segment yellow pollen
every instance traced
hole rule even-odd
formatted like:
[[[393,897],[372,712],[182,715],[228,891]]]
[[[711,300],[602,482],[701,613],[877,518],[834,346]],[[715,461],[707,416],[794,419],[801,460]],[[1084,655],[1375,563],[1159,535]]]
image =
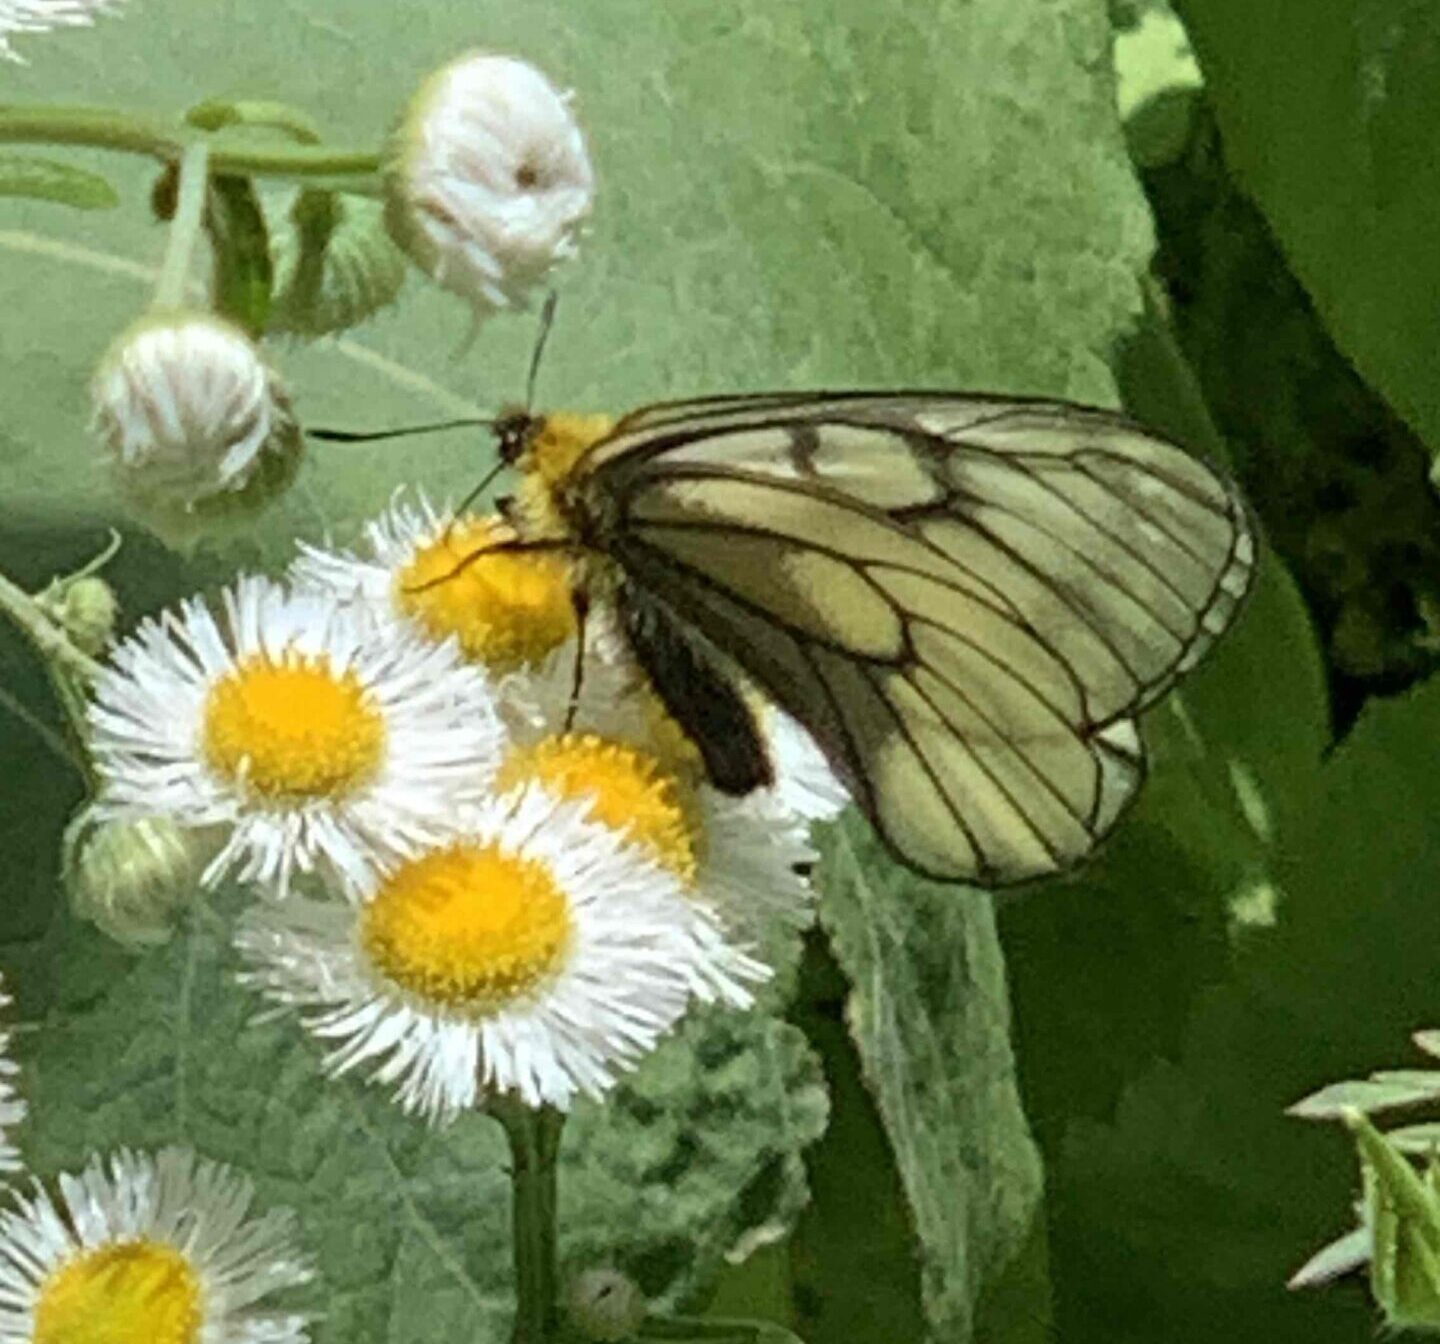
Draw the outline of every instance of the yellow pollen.
[[[372,964],[388,979],[425,1002],[482,1013],[501,1007],[529,993],[559,969],[571,941],[572,921],[568,898],[546,864],[488,845],[458,843],[409,861],[388,878],[362,915],[361,942]]]
[[[515,538],[499,518],[465,518],[422,547],[396,577],[396,599],[401,609],[438,640],[455,635],[469,658],[501,673],[537,663],[576,632],[569,567],[562,556],[549,552],[502,552],[463,563],[477,552]]]
[[[623,833],[651,852],[653,858],[688,885],[695,883],[702,836],[692,792],[654,756],[621,743],[590,734],[560,734],[513,750],[500,770],[495,787],[502,790],[537,781],[562,798],[589,802],[594,819]]]
[[[32,1344],[197,1344],[202,1325],[202,1292],[199,1278],[183,1253],[170,1246],[145,1239],[101,1246],[65,1263],[44,1280],[39,1291]]]
[[[270,800],[345,796],[368,782],[383,761],[386,739],[384,718],[353,672],[336,673],[326,658],[288,653],[281,661],[260,654],[241,663],[212,687],[204,710],[203,751],[212,768]]]

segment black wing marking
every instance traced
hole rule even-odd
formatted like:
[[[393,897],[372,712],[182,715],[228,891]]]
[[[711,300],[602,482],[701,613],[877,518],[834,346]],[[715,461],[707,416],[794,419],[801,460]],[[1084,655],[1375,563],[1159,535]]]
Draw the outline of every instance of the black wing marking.
[[[722,673],[692,635],[642,589],[627,583],[617,592],[616,603],[629,645],[674,719],[700,751],[711,783],[724,792],[740,796],[774,782],[774,771],[753,713],[731,678]]]

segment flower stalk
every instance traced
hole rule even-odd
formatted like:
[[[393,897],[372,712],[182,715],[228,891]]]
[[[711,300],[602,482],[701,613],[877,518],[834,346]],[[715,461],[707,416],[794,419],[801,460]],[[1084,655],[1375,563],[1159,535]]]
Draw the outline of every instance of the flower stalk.
[[[209,182],[210,147],[202,141],[187,147],[180,162],[175,212],[169,228],[166,250],[157,284],[153,305],[154,309],[177,309],[183,306],[187,282],[196,248],[202,232],[205,200]]]
[[[531,1108],[510,1093],[494,1096],[486,1107],[505,1132],[511,1155],[513,1257],[515,1268],[516,1311],[511,1344],[552,1344],[559,1322],[559,1284],[557,1246],[557,1158],[565,1114],[551,1107]]]
[[[81,146],[146,155],[167,163],[179,162],[192,138],[156,120],[111,108],[75,106],[9,106],[0,106],[0,142]],[[302,144],[284,144],[262,147],[246,145],[211,150],[211,171],[216,175],[253,175],[296,179],[370,177],[379,173],[382,160],[378,152]]]

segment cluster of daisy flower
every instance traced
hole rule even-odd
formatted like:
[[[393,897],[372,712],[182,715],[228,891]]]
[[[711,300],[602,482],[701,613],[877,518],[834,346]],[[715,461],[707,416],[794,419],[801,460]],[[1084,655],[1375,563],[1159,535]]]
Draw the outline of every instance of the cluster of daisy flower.
[[[599,1096],[699,1002],[745,1007],[769,972],[757,953],[770,928],[808,920],[809,819],[837,809],[843,798],[803,732],[770,716],[782,783],[739,800],[707,785],[699,757],[599,617],[577,628],[566,562],[555,555],[507,552],[474,558],[505,526],[494,518],[450,518],[422,500],[398,503],[369,527],[359,553],[305,547],[284,585],[254,576],[238,579],[214,609],[196,599],[147,622],[115,649],[94,687],[90,747],[103,784],[88,816],[95,827],[169,823],[206,848],[200,886],[236,879],[257,893],[237,927],[246,983],[274,1002],[298,1009],[336,1072],[367,1070],[408,1109],[439,1121],[482,1103],[488,1089],[515,1093],[528,1104],[568,1107],[577,1093]],[[583,677],[571,685],[583,638]]]
[[[568,562],[554,555],[478,552],[509,535],[502,519],[451,514],[399,497],[352,551],[305,546],[284,581],[241,576],[213,604],[195,598],[143,623],[93,670],[115,620],[113,597],[98,579],[67,584],[43,616],[66,632],[87,685],[86,747],[99,787],[66,836],[65,869],[77,911],[132,945],[163,941],[174,913],[199,891],[238,884],[252,895],[233,931],[243,985],[302,1019],[332,1074],[365,1073],[409,1111],[438,1124],[501,1095],[563,1111],[579,1096],[601,1097],[698,1003],[745,1009],[770,973],[764,952],[774,934],[810,919],[808,823],[839,811],[845,796],[802,729],[761,705],[779,783],[741,800],[710,788],[697,751],[669,717],[602,613],[578,623]],[[304,1316],[267,1309],[264,1299],[313,1277],[289,1211],[256,1212],[250,1180],[184,1149],[95,1156],[82,1171],[20,1192],[0,1215],[0,1344],[139,1344],[143,1341],[291,1344],[307,1337]],[[180,546],[247,515],[294,480],[305,441],[282,380],[242,325],[189,303],[188,275],[209,168],[201,145],[178,166],[175,223],[154,306],[110,347],[92,383],[96,431],[123,495],[154,532]],[[438,71],[418,92],[384,156],[384,223],[395,246],[478,314],[519,306],[573,250],[593,197],[592,165],[566,96],[523,61],[472,51]],[[11,57],[8,34],[87,21],[119,0],[0,0],[0,57]],[[21,1166],[5,1135],[25,1115],[0,1036],[0,1171]],[[361,276],[359,288],[392,298],[395,286]]]
[[[601,620],[577,626],[566,563],[549,554],[473,554],[503,536],[498,519],[447,516],[423,501],[398,501],[368,528],[358,552],[304,547],[285,583],[242,576],[211,606],[195,599],[146,622],[112,650],[92,691],[89,747],[101,784],[72,841],[88,874],[98,850],[103,892],[130,891],[162,874],[178,892],[240,882],[255,894],[234,930],[245,982],[274,1003],[299,1009],[334,1074],[365,1070],[408,1110],[441,1122],[497,1093],[563,1109],[579,1094],[600,1096],[697,1002],[744,1008],[769,972],[757,953],[772,926],[801,926],[810,916],[808,822],[838,811],[844,796],[808,737],[791,722],[766,714],[779,783],[762,794],[730,799],[706,785],[699,758]],[[306,1316],[266,1307],[270,1296],[314,1277],[289,1210],[256,1211],[248,1178],[175,1147],[150,1155],[120,1150],[47,1187],[18,1191],[0,1218],[0,1344],[229,1340],[297,1344],[308,1336]],[[0,1038],[0,1137],[24,1115]],[[157,919],[161,905],[111,911],[118,932]],[[584,661],[577,699],[572,669],[583,638]],[[15,1148],[2,1146],[0,1167],[19,1169]]]

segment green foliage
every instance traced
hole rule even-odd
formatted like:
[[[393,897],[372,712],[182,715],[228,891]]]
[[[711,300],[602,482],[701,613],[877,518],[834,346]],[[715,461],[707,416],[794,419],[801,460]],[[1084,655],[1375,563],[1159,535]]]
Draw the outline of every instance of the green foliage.
[[[30,154],[0,154],[0,197],[19,197],[62,204],[84,211],[112,209],[119,204],[119,197],[107,180],[97,174],[60,162]]]
[[[1210,110],[1198,111],[1186,154],[1143,175],[1161,233],[1156,268],[1168,287],[1176,333],[1274,547],[1293,569],[1323,634],[1341,727],[1353,720],[1367,694],[1400,689],[1436,665],[1440,612],[1440,502],[1426,481],[1430,455],[1418,437],[1361,379],[1331,339],[1260,212],[1230,174]]]
[[[316,1340],[501,1338],[510,1310],[509,1196],[500,1128],[479,1115],[437,1132],[402,1116],[376,1088],[322,1080],[318,1051],[292,1020],[259,1025],[255,999],[235,985],[220,912],[202,908],[188,931],[164,949],[120,965],[91,934],[57,917],[37,965],[66,966],[66,988],[44,1008],[42,986],[21,968],[21,1013],[37,1025],[20,1053],[29,1100],[42,1121],[22,1136],[28,1163],[41,1172],[79,1167],[92,1150],[183,1142],[254,1175],[263,1199],[299,1210],[306,1244],[320,1256],[321,1278],[307,1304],[326,1313]],[[799,1151],[823,1129],[826,1102],[815,1060],[795,1030],[760,1014],[698,1014],[604,1106],[581,1106],[566,1129],[561,1153],[562,1255],[577,1267],[610,1262],[630,1271],[657,1307],[702,1291],[727,1255],[783,1235],[805,1195]],[[108,967],[84,984],[81,973]]]
[[[1070,1122],[1055,1153],[1054,1188],[1075,1210],[1074,1224],[1055,1247],[1060,1280],[1072,1286],[1059,1317],[1065,1339],[1208,1341],[1216,1319],[1243,1320],[1257,1339],[1313,1344],[1353,1340],[1368,1329],[1368,1306],[1339,1292],[1288,1294],[1283,1284],[1308,1249],[1325,1241],[1344,1225],[1352,1178],[1333,1136],[1283,1115],[1285,1108],[1330,1080],[1363,1072],[1391,1052],[1399,1035],[1433,1014],[1433,952],[1440,934],[1433,824],[1437,803],[1432,747],[1440,728],[1440,687],[1429,685],[1401,700],[1367,709],[1350,739],[1331,758],[1275,856],[1275,874],[1286,897],[1275,929],[1246,940],[1233,973],[1199,994],[1176,1042],[1127,1084],[1112,1115]]]
[[[1258,5],[1249,0],[1178,0],[1176,7],[1190,29],[1235,173],[1242,186],[1260,204],[1291,264],[1343,352],[1434,450],[1440,443],[1440,394],[1426,353],[1440,347],[1440,310],[1433,298],[1440,280],[1433,230],[1440,172],[1432,131],[1440,112],[1440,13],[1425,0],[1280,0]]]
[[[852,990],[848,1016],[867,1079],[885,1121],[921,1245],[925,1309],[933,1339],[1044,1340],[1048,1326],[1041,1169],[1020,1103],[1009,1039],[1009,1007],[1002,956],[988,896],[923,882],[886,862],[878,843],[861,823],[847,822],[830,832],[822,916]]]

